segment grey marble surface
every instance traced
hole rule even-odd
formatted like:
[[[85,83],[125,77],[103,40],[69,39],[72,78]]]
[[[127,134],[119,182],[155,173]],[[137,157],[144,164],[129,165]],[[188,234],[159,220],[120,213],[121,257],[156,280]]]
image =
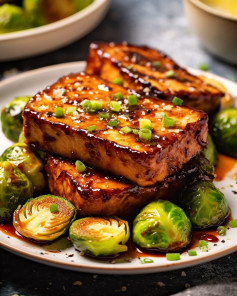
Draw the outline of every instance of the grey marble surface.
[[[0,295],[6,296],[19,295],[30,296],[65,295],[143,295],[148,296],[179,295],[198,295],[207,296],[237,295],[237,252],[225,257],[205,264],[176,271],[135,276],[95,275],[62,270],[29,261],[0,249]],[[202,47],[199,41],[191,31],[186,20],[181,0],[112,0],[110,8],[106,17],[96,29],[84,38],[66,47],[44,55],[18,61],[0,63],[0,79],[15,73],[55,64],[81,60],[85,60],[90,42],[97,40],[104,41],[126,41],[137,44],[144,44],[158,48],[169,54],[181,65],[196,68],[202,63],[207,63],[210,71],[228,78],[237,79],[237,68],[213,57]]]

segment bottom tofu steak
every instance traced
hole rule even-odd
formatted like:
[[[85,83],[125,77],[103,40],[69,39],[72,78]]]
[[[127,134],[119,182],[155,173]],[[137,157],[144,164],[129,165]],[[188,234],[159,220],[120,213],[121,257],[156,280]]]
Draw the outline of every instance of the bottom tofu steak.
[[[166,55],[159,51],[145,46],[133,46],[126,43],[121,44],[109,43],[91,43],[90,50],[87,60],[87,65],[86,72],[90,74],[94,74],[112,82],[115,78],[119,78],[123,81],[123,85],[142,94],[147,92],[149,95],[171,101],[175,95],[184,100],[184,104],[206,112],[210,115],[214,114],[220,109],[221,103],[221,98],[224,94],[216,88],[206,83],[200,78],[190,73],[186,69],[182,68]]]
[[[130,182],[124,178],[115,177],[110,174],[88,167],[83,173],[79,173],[73,163],[67,160],[50,156],[48,158],[45,167],[47,174],[49,186],[51,193],[57,195],[64,197],[74,204],[78,210],[81,217],[88,216],[118,216],[122,218],[127,218],[137,213],[139,209],[151,201],[159,199],[165,199],[172,200],[180,194],[190,182],[202,177],[204,173],[206,178],[213,178],[200,169],[210,166],[207,161],[201,154],[186,163],[180,172],[171,176],[167,177],[164,181],[148,187],[142,187]]]
[[[177,106],[169,102],[135,94],[131,95],[128,89],[106,81],[98,77],[81,73],[71,74],[60,79],[54,84],[34,96],[27,104],[23,113],[25,142],[32,147],[73,160],[80,160],[100,169],[111,172],[116,175],[125,177],[141,186],[149,186],[180,170],[184,164],[206,147],[208,117],[206,113],[182,106]]]

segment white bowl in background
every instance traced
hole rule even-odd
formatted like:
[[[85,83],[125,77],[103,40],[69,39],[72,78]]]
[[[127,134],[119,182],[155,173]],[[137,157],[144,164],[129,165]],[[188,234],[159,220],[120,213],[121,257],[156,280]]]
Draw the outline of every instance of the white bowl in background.
[[[85,35],[97,26],[104,16],[107,10],[110,0],[94,0],[94,2],[84,9],[68,17],[50,24],[34,28],[0,35],[0,61],[14,60],[16,59],[28,57],[44,53],[54,50],[71,43]]]
[[[219,10],[213,8],[209,6],[198,0],[184,0],[185,10],[191,27],[200,39],[205,48],[209,51],[216,56],[221,58],[226,61],[237,64],[237,18]]]

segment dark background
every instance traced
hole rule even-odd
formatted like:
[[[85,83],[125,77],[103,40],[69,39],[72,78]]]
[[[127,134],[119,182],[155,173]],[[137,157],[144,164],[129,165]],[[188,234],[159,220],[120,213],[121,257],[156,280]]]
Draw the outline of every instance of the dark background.
[[[0,250],[0,295],[9,296],[16,294],[24,296],[65,295],[144,295],[148,296],[159,295],[200,295],[204,296],[237,295],[237,252],[209,263],[181,270],[155,274],[123,276],[115,275],[98,275],[67,271],[28,261],[3,250]],[[100,25],[92,32],[82,39],[66,47],[44,55],[22,60],[0,63],[0,79],[16,72],[21,72],[49,65],[74,61],[84,60],[87,55],[89,44],[93,41],[126,41],[136,44],[144,44],[158,48],[169,54],[181,65],[195,68],[199,68],[201,63],[206,63],[210,71],[230,79],[237,79],[237,68],[213,57],[203,48],[196,37],[191,31],[186,20],[181,0],[112,0],[108,13]]]

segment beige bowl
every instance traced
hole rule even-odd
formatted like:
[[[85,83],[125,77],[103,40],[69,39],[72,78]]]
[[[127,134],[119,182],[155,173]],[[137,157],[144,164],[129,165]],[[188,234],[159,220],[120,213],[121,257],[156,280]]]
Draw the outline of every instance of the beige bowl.
[[[210,7],[206,5],[198,0],[184,0],[185,9],[190,25],[195,33],[197,34],[204,46],[208,50],[215,55],[227,61],[232,63],[237,64],[237,18],[230,16],[225,13]]]

